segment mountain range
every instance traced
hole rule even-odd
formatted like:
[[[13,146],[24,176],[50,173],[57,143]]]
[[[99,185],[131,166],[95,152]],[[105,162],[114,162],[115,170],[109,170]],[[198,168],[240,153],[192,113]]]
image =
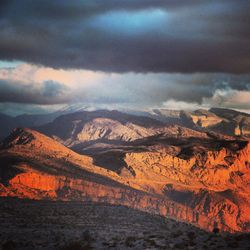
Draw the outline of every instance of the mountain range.
[[[172,218],[192,224],[203,229],[212,231],[215,227],[222,231],[237,232],[250,232],[250,146],[249,142],[250,128],[250,115],[232,110],[214,108],[209,110],[197,110],[192,112],[167,110],[153,110],[144,115],[105,110],[87,111],[81,111],[59,115],[55,117],[43,115],[45,119],[41,122],[40,116],[22,116],[26,128],[15,128],[2,142],[0,148],[0,196],[26,198],[38,200],[91,201],[126,206],[146,212]],[[15,127],[19,127],[20,123],[15,123],[17,119],[1,115],[1,135],[7,134],[8,123]]]

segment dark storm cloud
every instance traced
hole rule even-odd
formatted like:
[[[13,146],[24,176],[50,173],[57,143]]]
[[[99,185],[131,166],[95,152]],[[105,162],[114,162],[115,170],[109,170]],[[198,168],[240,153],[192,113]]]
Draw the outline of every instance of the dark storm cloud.
[[[41,84],[25,84],[18,82],[13,82],[4,80],[0,80],[0,102],[3,103],[9,102],[13,103],[32,104],[56,104],[65,103],[70,100],[71,96],[67,92],[67,87],[59,83],[51,81],[46,81]]]
[[[58,68],[81,68],[114,72],[125,72],[129,71],[140,72],[213,72],[250,73],[250,1],[246,0],[237,1],[233,0],[221,1],[194,1],[188,0],[173,1],[141,0],[117,1],[113,0],[99,1],[95,0],[87,1],[45,1],[26,1],[14,0],[10,1],[1,1],[0,12],[0,60],[11,60],[15,59]]]

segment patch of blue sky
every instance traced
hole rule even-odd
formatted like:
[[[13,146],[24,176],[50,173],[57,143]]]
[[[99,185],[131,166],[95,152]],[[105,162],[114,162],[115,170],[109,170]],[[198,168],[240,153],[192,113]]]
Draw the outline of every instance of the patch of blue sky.
[[[160,31],[165,24],[166,26],[169,16],[167,12],[163,10],[159,9],[146,9],[148,10],[136,11],[123,11],[109,12],[91,19],[89,23],[90,26],[110,33],[115,33],[129,35],[134,35],[144,33],[151,31]]]
[[[18,61],[16,60],[10,61],[0,60],[0,69],[3,68],[14,68],[23,63],[22,61]]]

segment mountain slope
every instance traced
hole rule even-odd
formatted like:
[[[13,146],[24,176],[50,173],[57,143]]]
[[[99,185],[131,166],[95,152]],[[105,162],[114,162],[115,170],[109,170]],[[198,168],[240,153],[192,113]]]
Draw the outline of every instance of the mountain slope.
[[[149,115],[160,121],[167,123],[173,124],[177,124],[188,127],[195,130],[204,131],[214,132],[225,135],[232,136],[237,136],[250,137],[250,115],[246,113],[228,109],[216,108],[212,108],[208,110],[200,109],[193,111],[174,110],[160,109],[154,109],[152,114]]]
[[[172,207],[168,215],[191,223],[198,224],[196,217],[195,212],[177,202],[172,201],[166,197],[161,197],[152,193],[146,192],[146,188],[135,182],[130,183],[128,179],[121,176],[112,171],[93,165],[90,157],[78,155],[62,145],[43,135],[35,131],[28,129],[17,129],[4,141],[0,153],[1,173],[0,196],[12,196],[22,198],[64,200],[72,200],[93,201],[124,205],[145,211],[166,215],[167,212],[166,207]],[[214,224],[203,216],[201,216],[204,228],[212,228]]]
[[[244,231],[249,231],[250,213],[250,194],[249,190],[250,176],[250,145],[247,141],[237,149],[229,149],[235,142],[218,150],[202,148],[202,143],[199,143],[200,146],[191,155],[189,150],[185,149],[185,155],[179,154],[170,154],[163,149],[158,148],[156,152],[145,152],[127,153],[125,156],[125,161],[128,166],[133,169],[136,177],[143,177],[151,191],[163,193],[169,198],[173,200],[189,206],[199,212],[199,214],[206,214],[207,218],[212,218],[216,220],[220,228],[226,226],[235,230]]]
[[[61,116],[54,120],[53,122],[36,128],[39,131],[59,141],[67,146],[72,147],[80,143],[93,142],[95,141],[100,142],[122,143],[131,142],[148,137],[163,134],[176,134],[176,136],[186,136],[207,137],[206,133],[204,133],[175,125],[168,126],[164,123],[148,117],[138,116],[123,113],[116,111],[99,110],[90,112],[87,111],[79,112]]]
[[[240,136],[243,136],[250,137],[250,115],[248,114],[232,110],[227,109],[211,108],[210,111],[218,116],[222,117],[224,119],[223,123],[219,124],[213,128],[216,131],[218,131],[222,133],[232,134]]]
[[[152,142],[138,141],[133,147],[148,145],[146,151],[137,152],[132,147],[129,151],[122,149],[123,156],[122,163],[126,165],[121,167],[119,171],[107,168],[103,163],[107,153],[102,152],[103,158],[98,161],[94,158],[76,153],[50,138],[30,129],[16,129],[4,142],[1,147],[0,154],[1,169],[0,173],[1,181],[0,192],[1,196],[16,196],[22,198],[42,199],[47,198],[57,200],[89,200],[124,205],[153,213],[157,213],[192,223],[206,229],[211,230],[216,226],[223,230],[232,231],[249,231],[249,143],[245,141],[213,141],[202,138],[185,139],[165,137],[149,138]],[[194,151],[190,151],[189,147],[194,148]],[[109,152],[115,152],[113,147]]]
[[[31,128],[43,125],[51,122],[58,117],[64,114],[68,114],[74,112],[78,110],[83,110],[87,107],[79,106],[81,107],[74,106],[70,106],[68,107],[51,113],[41,114],[23,114],[15,116],[16,117],[9,116],[5,114],[0,113],[0,141],[9,135],[14,128],[21,127],[27,127]]]
[[[1,120],[0,127],[0,140],[4,139],[5,137],[9,135],[12,130],[17,127],[33,127],[48,123],[52,121],[58,116],[62,115],[64,113],[58,112],[53,112],[55,113],[43,114],[33,114],[35,115],[27,114],[19,115],[15,117],[8,116],[4,114],[0,114],[0,122]]]

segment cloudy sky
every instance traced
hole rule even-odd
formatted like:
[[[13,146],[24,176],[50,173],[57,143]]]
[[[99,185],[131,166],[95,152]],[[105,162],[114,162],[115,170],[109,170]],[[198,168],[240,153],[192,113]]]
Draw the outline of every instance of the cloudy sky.
[[[0,111],[12,114],[25,112],[32,113],[54,110],[61,107],[78,103],[88,106],[98,107],[147,109],[152,108],[196,108],[223,107],[250,111],[250,0],[236,0],[209,1],[185,0],[174,1],[170,0],[87,0],[83,1],[45,0],[5,0],[0,2]]]

